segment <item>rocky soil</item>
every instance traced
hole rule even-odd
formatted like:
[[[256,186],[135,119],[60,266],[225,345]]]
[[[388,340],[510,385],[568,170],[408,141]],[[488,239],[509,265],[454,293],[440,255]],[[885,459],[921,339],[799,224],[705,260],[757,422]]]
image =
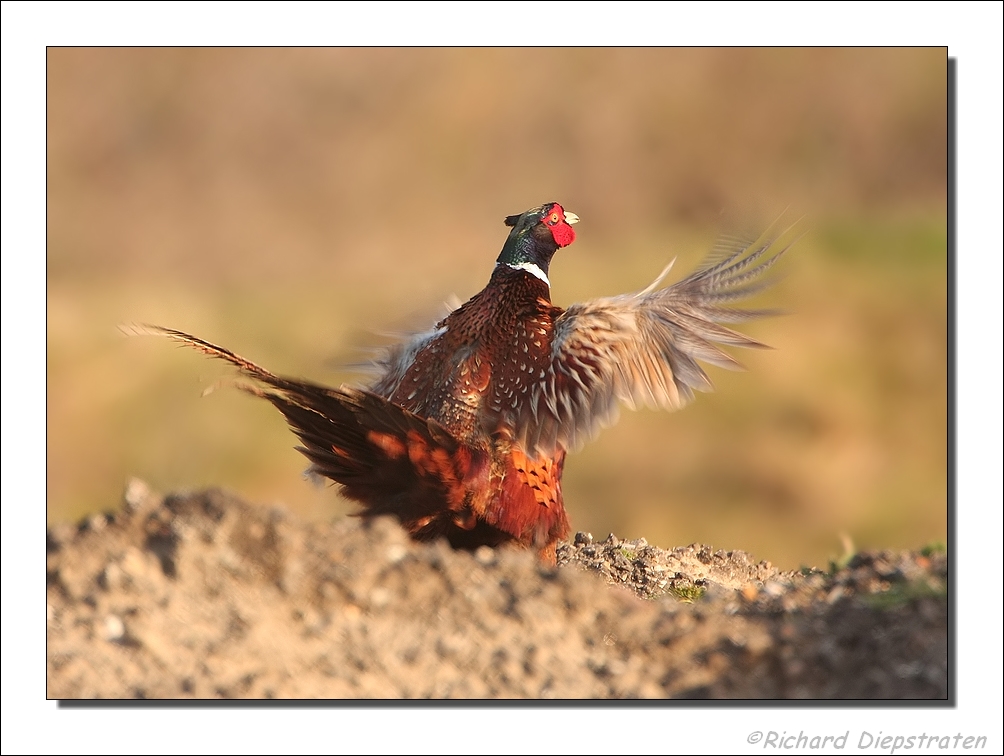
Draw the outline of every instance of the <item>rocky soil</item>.
[[[832,571],[782,572],[739,551],[726,552],[699,545],[668,550],[611,536],[600,542],[581,532],[559,548],[557,569],[541,568],[528,553],[484,548],[473,554],[412,543],[393,522],[346,519],[330,524],[305,524],[281,510],[256,508],[218,489],[160,497],[134,479],[120,511],[49,529],[47,544],[47,691],[50,698],[782,698],[946,698],[948,690],[947,560],[943,553],[860,552]]]

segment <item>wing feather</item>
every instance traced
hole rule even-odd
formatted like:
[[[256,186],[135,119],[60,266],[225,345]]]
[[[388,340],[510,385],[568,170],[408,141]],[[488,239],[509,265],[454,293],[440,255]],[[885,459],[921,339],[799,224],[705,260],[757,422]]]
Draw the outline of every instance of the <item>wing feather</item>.
[[[549,368],[533,389],[528,402],[510,417],[524,448],[549,456],[557,447],[576,448],[615,419],[620,402],[631,408],[642,406],[675,410],[693,398],[695,391],[711,391],[713,383],[699,362],[737,371],[743,365],[720,347],[766,348],[762,343],[725,325],[774,314],[774,310],[734,308],[723,306],[755,294],[775,282],[765,276],[794,241],[777,250],[779,239],[790,231],[791,227],[779,232],[771,229],[755,239],[737,236],[721,236],[708,257],[694,272],[674,285],[659,287],[672,262],[650,286],[638,293],[597,299],[572,305],[555,319]]]

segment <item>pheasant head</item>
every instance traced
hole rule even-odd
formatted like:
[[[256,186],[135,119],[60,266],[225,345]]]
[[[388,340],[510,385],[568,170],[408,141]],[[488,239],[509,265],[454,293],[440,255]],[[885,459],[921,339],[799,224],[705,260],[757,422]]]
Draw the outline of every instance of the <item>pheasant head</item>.
[[[566,212],[560,204],[551,202],[517,215],[508,216],[504,223],[512,228],[497,260],[497,264],[525,270],[549,284],[547,276],[550,261],[557,249],[571,244],[575,238],[575,231],[571,226],[580,220],[574,213]]]

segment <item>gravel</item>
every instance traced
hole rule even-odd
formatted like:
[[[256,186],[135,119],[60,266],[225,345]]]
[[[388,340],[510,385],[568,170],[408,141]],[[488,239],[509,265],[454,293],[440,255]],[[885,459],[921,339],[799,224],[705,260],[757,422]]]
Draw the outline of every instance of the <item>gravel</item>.
[[[47,691],[49,698],[826,698],[946,698],[948,693],[947,560],[944,553],[883,551],[857,554],[829,571],[784,572],[741,551],[723,551],[699,544],[667,550],[610,536],[600,542],[583,532],[558,547],[558,568],[544,568],[526,551],[482,548],[473,553],[452,551],[446,544],[414,544],[393,521],[347,518],[328,524],[305,524],[282,510],[255,507],[222,490],[158,495],[134,479],[118,512],[50,528],[47,535]]]

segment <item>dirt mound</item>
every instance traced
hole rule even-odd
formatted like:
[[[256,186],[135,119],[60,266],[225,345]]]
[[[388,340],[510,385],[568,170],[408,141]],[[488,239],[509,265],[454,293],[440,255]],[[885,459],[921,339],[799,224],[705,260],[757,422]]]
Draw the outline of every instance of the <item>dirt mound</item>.
[[[947,611],[945,554],[860,553],[834,572],[784,573],[741,552],[722,552],[698,545],[668,551],[611,536],[599,544],[583,532],[559,548],[559,568],[546,570],[527,553],[483,548],[473,554],[411,543],[393,521],[303,524],[281,510],[256,508],[218,489],[160,497],[133,480],[121,511],[48,531],[47,691],[50,698],[206,697],[353,698],[584,698],[679,697],[945,698],[947,694]]]

